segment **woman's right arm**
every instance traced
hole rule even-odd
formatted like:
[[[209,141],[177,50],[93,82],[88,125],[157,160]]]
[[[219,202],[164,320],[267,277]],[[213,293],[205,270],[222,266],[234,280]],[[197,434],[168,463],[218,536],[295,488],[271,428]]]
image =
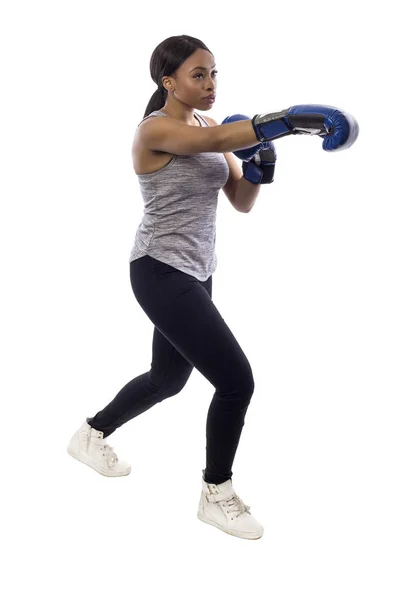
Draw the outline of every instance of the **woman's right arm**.
[[[329,151],[342,150],[351,147],[358,137],[359,127],[357,122],[353,116],[332,106],[312,104],[308,105],[296,105],[275,113],[263,113],[254,115],[253,119],[240,120],[211,127],[195,127],[184,124],[175,119],[168,117],[159,117],[148,119],[141,124],[136,131],[145,147],[152,150],[158,150],[173,154],[194,154],[204,152],[232,152],[257,146],[261,141],[272,140],[294,134],[318,135],[324,138],[323,149]]]
[[[255,133],[251,120],[245,120],[212,127],[198,127],[187,125],[169,117],[154,117],[143,122],[136,130],[135,136],[139,136],[139,140],[142,146],[150,150],[160,151],[177,155],[183,155],[207,152],[218,152],[223,153],[253,147],[260,143]]]

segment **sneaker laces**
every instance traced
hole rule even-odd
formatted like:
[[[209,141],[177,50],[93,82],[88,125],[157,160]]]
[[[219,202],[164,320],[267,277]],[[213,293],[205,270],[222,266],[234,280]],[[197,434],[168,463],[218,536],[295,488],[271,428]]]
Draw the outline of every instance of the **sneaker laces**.
[[[240,497],[235,494],[229,498],[224,502],[226,502],[226,506],[230,507],[230,510],[227,510],[227,513],[238,513],[235,517],[239,517],[240,515],[245,513],[250,511],[250,506],[247,506],[240,498]]]
[[[113,468],[116,464],[118,460],[117,454],[114,452],[113,448],[106,443],[100,444],[98,440],[103,439],[97,436],[92,440],[91,429],[89,429],[83,432],[86,437],[86,444],[88,445],[90,443],[91,439],[98,447],[100,451],[104,451],[104,455],[106,459],[107,464],[109,468]]]
[[[102,444],[104,445],[100,446],[100,450],[104,450],[104,456],[106,457],[106,461],[109,468],[111,468],[115,466],[118,461],[118,458],[112,447],[107,444]]]

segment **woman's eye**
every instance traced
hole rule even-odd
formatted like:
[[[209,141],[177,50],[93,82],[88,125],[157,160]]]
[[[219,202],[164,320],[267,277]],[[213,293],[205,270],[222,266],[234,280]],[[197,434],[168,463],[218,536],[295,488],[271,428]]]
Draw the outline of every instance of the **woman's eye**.
[[[203,76],[203,74],[201,73],[198,74],[193,77],[196,78],[200,76]],[[213,73],[215,76],[218,72],[219,71],[214,71]]]

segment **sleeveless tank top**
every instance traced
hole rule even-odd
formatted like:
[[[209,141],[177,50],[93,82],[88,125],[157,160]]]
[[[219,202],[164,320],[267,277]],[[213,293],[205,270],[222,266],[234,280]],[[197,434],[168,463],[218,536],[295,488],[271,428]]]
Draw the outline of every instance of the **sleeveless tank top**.
[[[148,255],[196,278],[201,281],[205,281],[215,272],[218,260],[215,252],[216,232],[216,216],[219,192],[229,178],[229,166],[223,153],[206,152],[190,155],[174,155],[167,165],[153,173],[137,175],[144,204],[144,214],[136,232],[135,241],[130,253],[129,262]],[[169,116],[158,110],[149,114],[143,121],[154,116]],[[209,125],[199,114],[195,113],[203,127]]]

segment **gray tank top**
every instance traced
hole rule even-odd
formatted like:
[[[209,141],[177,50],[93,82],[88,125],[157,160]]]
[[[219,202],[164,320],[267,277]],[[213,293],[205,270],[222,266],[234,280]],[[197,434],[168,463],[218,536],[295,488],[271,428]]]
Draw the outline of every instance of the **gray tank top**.
[[[137,175],[141,192],[144,202],[144,214],[137,230],[134,244],[130,254],[130,262],[148,255],[195,277],[201,281],[205,281],[215,272],[217,265],[217,257],[215,252],[216,232],[216,216],[219,190],[227,183],[229,175],[229,167],[223,153],[206,152],[189,155],[174,155],[167,165],[153,173]],[[169,116],[158,110],[149,114],[143,121],[154,116]],[[203,127],[209,125],[200,115],[194,113]]]

